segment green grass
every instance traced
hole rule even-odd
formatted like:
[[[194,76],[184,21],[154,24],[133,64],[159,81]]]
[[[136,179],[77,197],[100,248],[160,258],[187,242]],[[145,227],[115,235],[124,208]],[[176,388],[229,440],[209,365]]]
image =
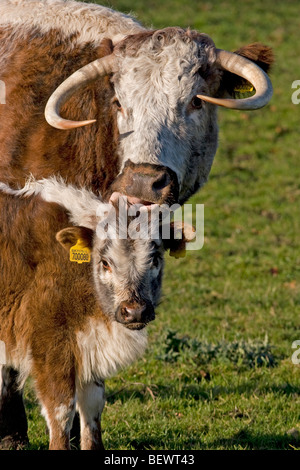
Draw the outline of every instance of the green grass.
[[[141,22],[149,26],[162,27],[170,25],[189,26],[209,34],[220,48],[234,50],[244,44],[260,41],[273,47],[276,58],[273,74],[274,98],[268,106],[260,111],[247,113],[219,109],[220,143],[208,184],[191,201],[205,204],[205,243],[202,251],[189,253],[185,259],[167,259],[163,300],[154,323],[149,326],[149,346],[147,354],[130,368],[107,382],[107,403],[103,416],[104,442],[107,449],[166,449],[171,450],[212,449],[292,449],[300,447],[299,432],[289,433],[292,428],[300,429],[300,366],[292,363],[292,342],[300,338],[299,324],[300,302],[300,267],[299,232],[300,172],[299,157],[300,107],[291,103],[291,83],[300,78],[299,1],[282,2],[249,0],[238,3],[232,0],[199,2],[195,0],[184,2],[180,0],[114,0],[102,3],[124,12],[134,12]],[[25,394],[29,412],[31,449],[47,449],[47,437],[29,383]],[[267,351],[275,359],[271,367],[240,359],[262,347],[267,336]],[[174,358],[170,361],[168,330],[173,330],[180,346]],[[201,352],[217,345],[221,352],[208,360]],[[233,359],[226,353],[238,341],[242,355]],[[185,341],[196,346],[181,347]]]

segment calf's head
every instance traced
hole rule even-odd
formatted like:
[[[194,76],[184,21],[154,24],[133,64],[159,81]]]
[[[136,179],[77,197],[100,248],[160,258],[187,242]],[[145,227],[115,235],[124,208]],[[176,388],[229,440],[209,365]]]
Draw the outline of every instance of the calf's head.
[[[175,202],[182,203],[207,181],[217,146],[217,124],[216,105],[236,109],[250,110],[262,107],[271,99],[272,87],[266,74],[254,61],[267,70],[272,60],[271,50],[261,45],[245,47],[236,54],[218,49],[207,35],[178,28],[167,28],[157,31],[145,31],[127,37],[115,46],[112,53],[87,65],[73,74],[57,88],[49,100],[45,112],[46,119],[53,126],[64,130],[89,124],[95,121],[76,122],[61,118],[59,112],[63,103],[84,85],[108,74],[116,95],[111,104],[116,112],[119,137],[119,174],[110,191],[117,191],[142,202],[152,203]],[[256,91],[255,95],[242,99],[231,99],[239,83],[252,83]]]
[[[96,222],[93,228],[81,226],[74,226],[66,228],[57,233],[56,238],[68,252],[72,246],[79,245],[84,248],[90,250],[93,267],[94,284],[98,300],[103,312],[112,320],[120,323],[130,329],[142,329],[155,318],[155,309],[160,299],[164,261],[164,253],[168,248],[173,256],[181,251],[186,242],[193,240],[195,235],[191,227],[182,225],[178,227],[174,222],[170,224],[170,237],[166,239],[158,238],[152,240],[148,225],[142,238],[131,238],[128,231],[127,237],[120,238],[119,233],[124,234],[124,228],[128,230],[130,223],[135,223],[135,218],[128,217],[125,227],[120,227],[120,220],[114,206],[106,204],[104,208],[112,206],[107,217],[101,219],[101,228],[107,226],[106,236],[103,236],[104,232],[97,229]],[[117,218],[111,223],[116,213]],[[95,217],[91,214],[90,221]],[[178,229],[181,233],[178,239]],[[150,211],[145,208],[147,215]]]

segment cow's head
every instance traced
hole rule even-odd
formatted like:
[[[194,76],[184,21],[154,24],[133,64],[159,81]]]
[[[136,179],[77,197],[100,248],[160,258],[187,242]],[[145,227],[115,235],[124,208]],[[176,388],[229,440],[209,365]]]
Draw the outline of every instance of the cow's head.
[[[208,35],[178,28],[168,28],[157,31],[147,31],[129,36],[115,46],[112,53],[87,65],[73,74],[58,87],[49,99],[45,113],[48,123],[60,129],[68,129],[90,124],[95,121],[69,121],[59,116],[61,105],[81,87],[105,75],[109,75],[115,91],[114,105],[118,110],[120,174],[111,187],[111,192],[117,191],[144,203],[183,202],[207,181],[217,146],[217,105],[233,109],[253,110],[264,106],[272,97],[272,87],[268,76],[254,61],[267,70],[272,60],[272,54],[269,48],[257,44],[240,49],[237,54],[217,49]],[[250,82],[256,90],[255,95],[242,99],[232,99],[237,86]]]

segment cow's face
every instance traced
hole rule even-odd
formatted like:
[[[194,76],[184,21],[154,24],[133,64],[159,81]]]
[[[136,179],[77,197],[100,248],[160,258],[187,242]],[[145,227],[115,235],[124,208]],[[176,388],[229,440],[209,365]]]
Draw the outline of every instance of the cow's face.
[[[149,181],[149,174],[152,170],[154,179],[149,191],[149,199],[153,202],[162,202],[168,200],[183,202],[202,185],[206,182],[217,147],[217,124],[216,109],[196,97],[197,93],[212,94],[219,86],[218,74],[212,65],[215,61],[215,48],[213,42],[205,35],[192,36],[177,28],[168,28],[151,34],[147,33],[129,38],[116,48],[115,55],[120,57],[118,70],[112,78],[116,94],[115,99],[119,108],[117,121],[120,137],[120,146],[119,150],[122,177],[118,181],[125,193],[145,199],[145,187]],[[161,175],[156,179],[160,167]]]

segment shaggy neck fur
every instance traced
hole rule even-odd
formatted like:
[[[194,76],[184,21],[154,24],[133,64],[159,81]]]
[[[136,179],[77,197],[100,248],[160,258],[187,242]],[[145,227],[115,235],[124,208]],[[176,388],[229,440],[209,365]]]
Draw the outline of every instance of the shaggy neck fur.
[[[77,332],[77,343],[81,356],[81,369],[78,374],[81,381],[88,382],[96,378],[104,379],[112,376],[119,370],[129,365],[143,354],[147,346],[147,334],[146,329],[135,331],[130,330],[121,325],[116,322],[112,322],[109,329],[99,322],[92,319],[83,331]]]

